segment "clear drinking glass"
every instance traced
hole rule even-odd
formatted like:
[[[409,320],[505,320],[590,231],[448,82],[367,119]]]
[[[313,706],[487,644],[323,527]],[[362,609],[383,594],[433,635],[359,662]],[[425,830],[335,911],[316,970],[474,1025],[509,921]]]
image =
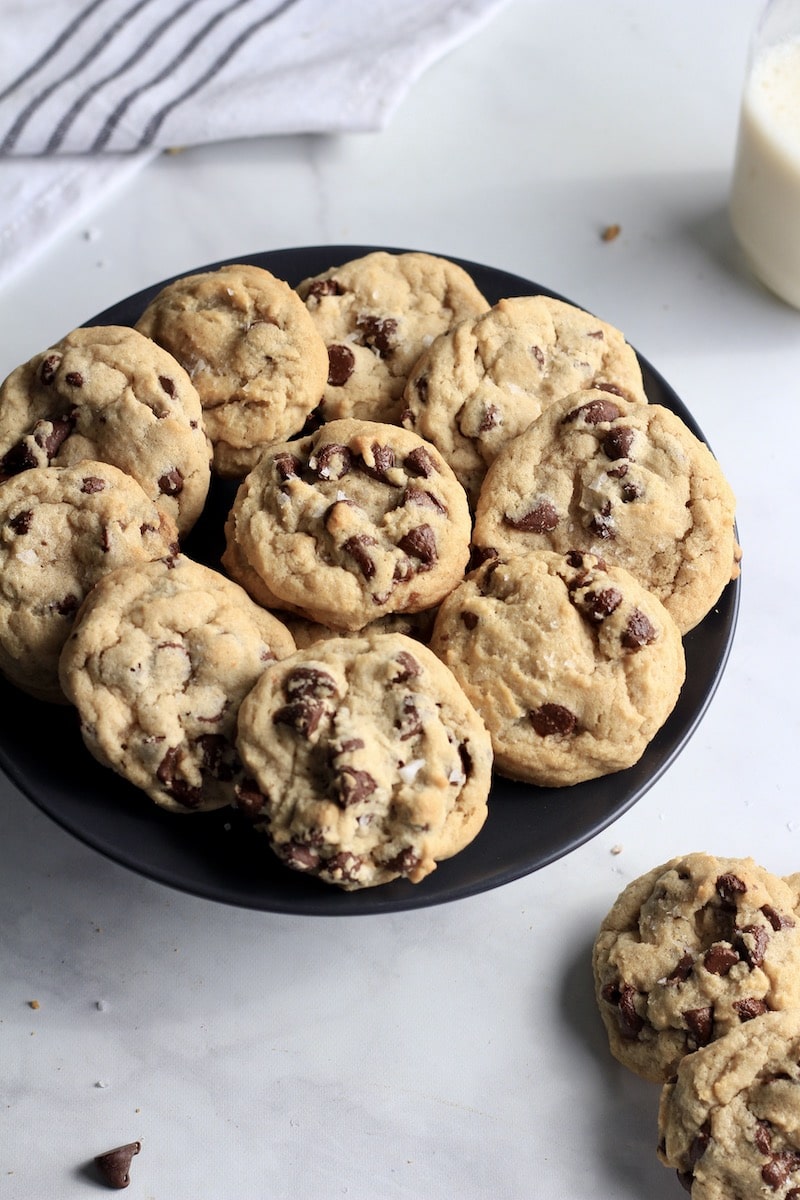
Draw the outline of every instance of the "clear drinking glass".
[[[738,138],[730,200],[730,217],[734,232],[755,275],[772,291],[791,305],[800,308],[800,0],[768,0],[752,40],[741,106]]]

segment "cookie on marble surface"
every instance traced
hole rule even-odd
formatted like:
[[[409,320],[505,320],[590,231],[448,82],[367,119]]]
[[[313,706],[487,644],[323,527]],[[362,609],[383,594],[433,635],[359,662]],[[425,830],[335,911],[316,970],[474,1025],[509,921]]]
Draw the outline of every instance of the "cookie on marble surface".
[[[609,563],[626,568],[659,597],[685,634],[711,610],[728,582],[738,574],[739,549],[736,542],[733,493],[715,457],[676,414],[660,405],[637,403],[596,389],[562,398],[551,405],[526,430],[501,450],[484,479],[477,507],[474,534],[475,545],[507,555],[524,548],[586,551],[600,555]]]
[[[270,447],[239,487],[227,521],[223,566],[260,604],[287,610],[338,630],[358,630],[391,612],[415,612],[432,607],[461,580],[469,555],[470,517],[465,492],[436,449],[402,427],[347,419],[324,425],[312,435]]]
[[[482,717],[492,738],[496,769],[501,774],[543,786],[567,786],[633,766],[672,711],[685,677],[685,658],[680,633],[665,608],[624,569],[609,567],[590,554],[529,551],[512,557],[491,559],[469,574],[440,604],[430,645],[451,670]]]
[[[768,1012],[792,1009],[800,1006],[800,924],[797,888],[789,881],[776,877],[749,858],[724,858],[693,852],[660,865],[631,882],[620,895],[602,923],[592,956],[597,1001],[614,1056],[625,1066],[646,1079],[664,1083],[674,1075],[683,1057]]]
[[[238,748],[252,775],[252,788],[241,793],[239,803],[285,864],[349,891],[374,886],[402,877],[417,883],[474,839],[484,823],[491,776],[491,745],[487,731],[452,675],[427,648],[401,634],[367,634],[363,637],[329,639],[268,667],[240,707]]]
[[[14,684],[38,698],[55,702],[65,702],[58,675],[58,660],[80,605],[91,588],[104,575],[127,564],[141,565],[153,559],[169,556],[178,552],[177,528],[130,475],[107,463],[87,460],[71,467],[34,467],[0,483],[0,670]]]
[[[475,316],[489,308],[489,303],[464,269],[449,260],[422,252],[395,253],[378,250],[302,281],[297,288],[328,349],[329,365],[320,418],[326,421],[350,417],[392,423],[399,422],[403,406],[402,395],[409,372],[423,350],[438,335],[465,317]]]
[[[211,271],[185,276],[167,285],[149,304],[135,327],[170,351],[187,370],[200,396],[206,429],[214,446],[214,469],[218,474],[233,478],[242,476],[254,465],[266,445],[297,433],[321,400],[328,372],[327,349],[304,305],[289,285],[263,268],[245,264],[230,264]]]
[[[664,1085],[660,1098],[658,1155],[665,1166],[674,1168],[694,1200],[762,1200],[766,1197],[795,1200],[800,1194],[800,1008],[759,1016],[682,1060],[675,1079]]]
[[[200,399],[186,372],[169,353],[135,330],[121,326],[97,326],[76,329],[56,344],[15,369],[0,386],[0,475],[7,477],[33,467],[71,466],[85,459],[108,462],[132,476],[176,524],[181,536],[190,530],[203,508],[210,482],[210,445],[204,431]]]
[[[637,356],[618,329],[567,302],[541,295],[501,299],[488,313],[466,319],[436,338],[413,367],[405,389],[402,424],[437,445],[475,504],[485,472],[505,443],[521,432],[553,401],[583,389],[598,388],[645,404],[647,400]]]
[[[95,757],[141,789],[159,806],[180,813],[207,811],[233,803],[243,772],[235,747],[236,721],[240,703],[267,665],[294,652],[294,640],[281,622],[254,603],[239,586],[210,568],[180,556],[117,570],[99,580],[82,605],[60,658],[60,677],[65,695],[78,708],[84,742]]]

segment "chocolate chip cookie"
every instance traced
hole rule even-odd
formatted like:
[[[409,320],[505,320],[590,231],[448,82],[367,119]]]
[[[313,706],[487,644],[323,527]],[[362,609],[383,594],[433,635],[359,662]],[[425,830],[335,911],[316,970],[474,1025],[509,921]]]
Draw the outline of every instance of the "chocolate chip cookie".
[[[597,1001],[615,1058],[645,1079],[664,1083],[675,1074],[683,1057],[766,1013],[800,1006],[800,925],[797,888],[765,870],[751,859],[722,858],[696,852],[656,867],[627,885],[602,923],[594,948],[593,963]]]
[[[391,423],[398,422],[403,407],[402,395],[410,369],[431,340],[463,318],[476,315],[491,307],[464,268],[444,258],[420,252],[394,253],[378,250],[302,281],[297,289],[327,347],[329,363],[320,419],[356,418]]]
[[[726,1200],[730,1197],[797,1200],[800,1190],[800,1010],[794,1009],[761,1016],[739,1027],[682,1060],[675,1079],[663,1086],[659,1111],[659,1157],[666,1166],[674,1168],[694,1200]]]
[[[294,652],[294,641],[283,624],[257,605],[232,580],[182,555],[116,571],[99,580],[81,607],[60,659],[60,677],[65,695],[79,710],[83,740],[93,755],[145,792],[155,803],[174,812],[193,813],[222,807],[232,802],[242,779],[242,767],[235,748],[236,722],[240,703],[267,665]]]
[[[427,648],[401,634],[368,634],[360,638],[331,638],[268,667],[240,707],[238,748],[252,775],[252,787],[243,789],[238,802],[286,865],[349,891],[378,885],[401,877],[417,883],[431,873],[439,861],[457,853],[473,840],[484,823],[491,771],[491,745],[486,729],[451,674]]]
[[[738,574],[739,549],[736,542],[733,493],[713,455],[676,414],[659,405],[638,403],[598,389],[562,398],[551,405],[526,430],[501,450],[484,479],[476,512],[474,539],[478,546],[509,555],[522,548],[587,551],[602,556],[608,563],[625,567],[660,599],[685,634],[711,610],[727,583]]]
[[[412,368],[404,393],[402,424],[437,445],[475,504],[486,470],[505,443],[525,429],[554,399],[593,387],[640,402],[647,402],[638,358],[620,331],[570,303],[540,295],[501,299],[491,310],[477,317],[468,318],[437,337]]]
[[[395,426],[349,419],[329,423],[304,438],[270,447],[239,488],[226,525],[225,569],[262,604],[287,610],[338,630],[358,630],[391,612],[415,612],[432,607],[462,578],[469,554],[470,519],[465,492],[437,450],[412,433]]]
[[[210,445],[204,431],[200,401],[193,384],[179,363],[167,352],[136,331],[119,325],[76,329],[52,347],[15,369],[0,386],[0,477],[8,477],[33,467],[74,465],[85,459],[108,462],[135,478],[147,494],[176,523],[180,536],[191,530],[203,507],[210,483]]]
[[[0,484],[0,610],[0,670],[14,684],[40,699],[64,703],[58,675],[58,660],[82,600],[94,584],[106,573],[127,564],[139,565],[178,552],[176,527],[145,493],[135,479],[110,464],[87,460],[71,467],[38,467],[23,471]]]
[[[661,603],[622,568],[609,567],[592,555],[572,552],[565,556],[543,551],[491,559],[472,572],[440,605],[430,644],[459,681],[490,731],[498,773],[543,786],[566,786],[624,769],[638,760],[675,705],[685,676],[685,658],[679,630]]]
[[[303,303],[287,283],[255,265],[233,264],[211,271],[185,276],[166,286],[147,307],[137,323],[137,329],[168,349],[187,370],[202,401],[206,429],[214,446],[214,471],[226,477],[241,477],[254,465],[266,444],[287,438],[301,430],[309,414],[320,403],[328,372],[328,354],[323,341]]]

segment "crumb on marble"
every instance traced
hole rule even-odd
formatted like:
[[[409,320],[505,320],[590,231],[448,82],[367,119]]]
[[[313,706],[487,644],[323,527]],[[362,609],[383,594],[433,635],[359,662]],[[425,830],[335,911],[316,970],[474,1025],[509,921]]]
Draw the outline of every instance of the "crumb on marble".
[[[614,240],[621,234],[621,226],[617,223],[613,223],[605,226],[601,232],[601,239],[605,242],[609,242]]]
[[[610,853],[615,856],[621,854],[623,847],[619,844],[614,844],[610,849]]]
[[[37,999],[33,999],[28,1001],[29,1007],[32,1009],[37,1010],[41,1007],[40,1003]]]

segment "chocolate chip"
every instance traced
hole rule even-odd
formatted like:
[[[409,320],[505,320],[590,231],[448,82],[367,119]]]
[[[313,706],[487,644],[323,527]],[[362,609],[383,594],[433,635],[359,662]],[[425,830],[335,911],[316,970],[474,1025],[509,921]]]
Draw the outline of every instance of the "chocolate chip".
[[[643,496],[643,489],[639,484],[630,481],[623,484],[620,489],[621,498],[623,503],[630,503]]]
[[[770,937],[769,932],[763,925],[748,925],[737,931],[737,943],[740,947],[742,957],[752,969],[762,967]]]
[[[622,593],[614,587],[609,587],[598,591],[592,591],[585,594],[582,602],[591,617],[597,621],[601,621],[613,613],[622,601]]]
[[[606,434],[601,443],[604,454],[613,461],[629,457],[631,447],[635,437],[634,432],[630,427],[622,426],[611,430]]]
[[[602,540],[612,540],[615,536],[613,521],[611,516],[612,506],[610,501],[606,501],[603,505],[599,512],[592,517],[589,523],[589,530]]]
[[[228,739],[221,734],[210,734],[202,734],[196,739],[196,743],[201,753],[203,770],[215,778],[224,782],[229,782],[235,777],[241,765],[233,747]]]
[[[350,472],[352,461],[352,456],[348,447],[334,443],[327,443],[318,448],[309,458],[309,466],[321,479],[337,481]]]
[[[202,793],[199,787],[190,784],[178,774],[184,754],[180,747],[171,747],[167,751],[156,772],[157,779],[162,785],[167,793],[185,807],[192,809],[198,806],[202,797]]]
[[[324,702],[309,698],[291,702],[277,710],[273,716],[273,723],[277,725],[285,725],[292,729],[307,740],[315,733],[326,710]]]
[[[80,601],[78,597],[70,593],[65,596],[53,605],[55,609],[61,616],[70,617],[74,616],[80,606]]]
[[[80,372],[75,371],[69,372],[65,375],[65,380],[69,385],[78,388],[82,388],[84,381],[83,377]]]
[[[562,420],[563,425],[581,419],[588,425],[595,425],[610,422],[618,418],[621,414],[619,407],[611,401],[597,398],[570,411]],[[610,390],[608,387],[602,390]]]
[[[702,1126],[691,1142],[688,1153],[689,1161],[693,1168],[703,1155],[708,1147],[711,1139],[711,1131],[710,1124],[707,1120]]]
[[[762,905],[760,910],[767,919],[773,930],[777,932],[783,929],[794,927],[795,922],[791,917],[780,913],[770,905]]]
[[[735,906],[737,897],[746,893],[747,889],[745,884],[739,877],[732,873],[724,873],[717,878],[715,885],[716,891],[720,898],[726,905]]]
[[[545,355],[541,348],[537,344],[530,347],[531,353],[541,367],[545,365]]]
[[[337,772],[333,786],[335,800],[341,807],[345,808],[360,802],[373,793],[377,787],[376,781],[368,772],[351,767],[345,766]]]
[[[347,851],[341,851],[327,860],[325,868],[327,874],[346,882],[351,882],[357,880],[359,872],[363,866],[364,858]]]
[[[615,384],[608,382],[601,382],[597,381],[592,386],[597,390],[604,391],[624,399],[624,392]]]
[[[353,351],[347,346],[340,344],[333,344],[328,347],[328,374],[327,381],[330,386],[340,387],[345,385],[353,373],[355,365],[355,357]]]
[[[45,452],[49,461],[54,458],[63,443],[71,434],[75,424],[76,414],[74,413],[69,416],[54,418],[48,422],[39,422],[34,433],[34,440]]]
[[[140,1152],[141,1146],[140,1141],[134,1141],[96,1156],[94,1161],[103,1179],[110,1187],[122,1189],[128,1186],[130,1182],[130,1169],[132,1158]]]
[[[542,736],[567,736],[574,733],[577,723],[577,716],[567,708],[561,705],[552,703],[545,703],[529,713],[529,718],[536,733]]]
[[[391,317],[381,318],[376,316],[363,314],[357,317],[356,324],[362,336],[363,344],[376,351],[382,359],[389,357],[394,348],[395,337],[397,330],[397,321]]]
[[[571,550],[566,553],[565,558],[567,565],[576,569],[582,568],[584,564],[584,555],[580,552],[576,550]]]
[[[428,396],[429,384],[428,375],[422,374],[416,379],[414,386],[420,404],[424,406],[427,402]]]
[[[470,553],[470,559],[468,569],[470,571],[476,570],[485,564],[495,559],[499,560],[499,555],[498,550],[494,547],[484,547],[472,546]]]
[[[50,354],[44,358],[39,368],[39,376],[40,380],[44,385],[48,385],[52,384],[61,361],[61,355],[57,354]]]
[[[403,683],[413,678],[417,678],[422,674],[422,669],[418,661],[407,651],[401,650],[396,657],[396,662],[401,669],[398,674],[393,677],[392,683]]]
[[[704,1046],[711,1040],[713,1029],[713,1009],[710,1005],[698,1008],[686,1010],[682,1014],[697,1046]]]
[[[438,560],[438,550],[434,530],[427,524],[423,524],[412,529],[398,541],[398,547],[406,553],[419,559],[421,563],[420,570],[426,570],[433,566]]]
[[[465,610],[460,613],[460,619],[468,630],[474,630],[477,625],[479,620],[478,615],[473,612]]]
[[[311,283],[308,289],[307,296],[317,298],[330,295],[340,295],[344,294],[345,288],[334,278],[327,278],[329,279],[316,280]]]
[[[172,397],[175,395],[175,384],[172,379],[161,374],[158,378],[161,386],[165,393]]]
[[[402,698],[400,715],[396,723],[401,741],[408,740],[422,732],[423,728],[420,714],[412,696],[407,695]]]
[[[324,671],[314,667],[297,666],[292,669],[283,681],[283,690],[288,700],[304,699],[308,697],[319,698],[329,698],[338,696],[338,688],[335,680],[331,675]]]
[[[176,496],[182,492],[184,484],[183,476],[178,468],[173,469],[159,478],[158,483],[160,493],[165,495]]]
[[[0,463],[0,471],[3,477],[8,477],[36,467],[38,461],[34,452],[27,441],[23,439],[10,448],[3,457]]]
[[[479,432],[487,432],[494,428],[501,423],[501,414],[499,409],[494,405],[489,404],[486,408],[482,419],[479,426]]]
[[[558,512],[550,501],[541,501],[539,504],[519,518],[510,517],[507,513],[503,517],[503,522],[513,529],[540,534],[550,532],[556,528],[559,522]]]
[[[81,491],[86,494],[96,494],[105,490],[106,485],[106,481],[99,477],[95,476],[89,476],[82,479]]]
[[[460,743],[458,749],[460,759],[465,778],[469,779],[472,774],[473,766],[473,759],[465,743]]]
[[[417,447],[406,455],[403,464],[408,474],[429,478],[437,469],[433,458],[428,450],[423,447]]]
[[[410,483],[405,490],[402,503],[407,504],[413,504],[422,507],[426,507],[447,516],[448,511],[446,507],[440,500],[425,489]]]
[[[269,798],[260,790],[254,779],[248,777],[236,784],[234,790],[236,798],[236,805],[248,819],[253,820],[260,816]]]
[[[695,959],[689,951],[685,951],[681,958],[669,976],[666,977],[666,983],[678,983],[685,982],[693,970]]]
[[[704,954],[703,963],[709,973],[719,976],[726,976],[734,964],[739,961],[739,954],[731,947],[723,943],[716,943]]]
[[[776,1191],[784,1186],[789,1180],[791,1175],[800,1168],[800,1154],[795,1150],[786,1149],[774,1154],[768,1163],[763,1166],[761,1172],[762,1180],[771,1188]]]
[[[298,477],[302,467],[300,460],[293,455],[287,452],[283,452],[276,455],[273,462],[276,472],[280,480],[285,481],[289,479]]]
[[[320,857],[318,850],[310,844],[293,841],[277,848],[279,855],[287,865],[296,870],[313,871],[319,868]]]
[[[656,641],[658,636],[657,632],[647,616],[637,608],[631,613],[621,638],[621,643],[625,649],[635,651]]]
[[[396,871],[399,875],[406,876],[416,869],[421,861],[418,853],[411,847],[406,847],[384,865],[391,871]]]
[[[384,482],[386,478],[386,473],[395,466],[395,454],[392,447],[373,442],[371,446],[372,463],[370,464],[362,457],[359,463],[360,468],[367,474],[380,482]]]
[[[765,1120],[757,1120],[755,1124],[754,1135],[754,1140],[759,1151],[765,1155],[771,1155],[772,1139],[771,1126],[769,1122]]]
[[[24,510],[8,521],[9,525],[15,534],[22,535],[28,533],[31,527],[33,516],[33,510]]]
[[[364,578],[368,580],[374,578],[376,571],[376,563],[367,551],[365,547],[377,545],[377,540],[369,535],[365,534],[356,534],[347,539],[342,545],[342,549],[354,559]]]
[[[768,1010],[768,1006],[763,1000],[753,997],[749,997],[742,1000],[733,1002],[732,1007],[736,1012],[742,1022],[744,1022],[765,1014]]]
[[[644,1026],[644,1020],[637,1012],[635,1006],[636,989],[632,985],[624,983],[619,991],[618,1009],[620,1028],[624,1037],[635,1038]]]

